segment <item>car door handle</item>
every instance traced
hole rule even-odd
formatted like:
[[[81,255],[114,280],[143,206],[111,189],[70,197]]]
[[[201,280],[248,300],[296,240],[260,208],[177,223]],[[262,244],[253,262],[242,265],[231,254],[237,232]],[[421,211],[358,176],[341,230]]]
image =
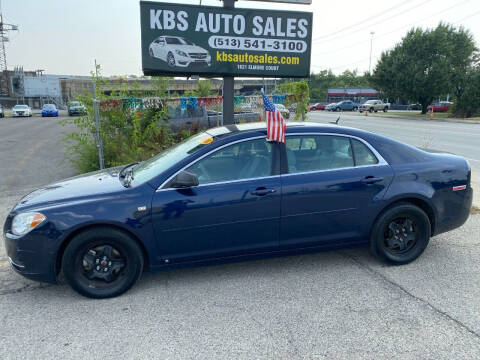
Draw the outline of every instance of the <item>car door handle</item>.
[[[362,182],[366,184],[373,184],[379,182],[383,180],[383,177],[366,176],[366,177],[362,179]]]
[[[253,195],[260,196],[264,196],[268,194],[275,193],[276,191],[277,190],[268,188],[262,187],[260,187],[250,192],[252,196]]]

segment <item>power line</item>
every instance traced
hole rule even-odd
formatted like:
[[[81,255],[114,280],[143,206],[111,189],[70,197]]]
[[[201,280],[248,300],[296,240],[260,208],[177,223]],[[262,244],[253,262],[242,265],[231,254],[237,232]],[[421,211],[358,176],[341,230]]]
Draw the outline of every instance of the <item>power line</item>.
[[[323,35],[312,40],[315,41],[319,39],[327,38],[333,35],[335,35],[344,31],[352,28],[362,24],[365,22],[370,21],[372,17],[376,17],[385,14],[385,13],[403,6],[409,2],[414,1],[412,0],[402,1],[401,3],[394,6],[374,15],[371,15],[367,18],[354,24],[338,30],[329,34]]]
[[[376,36],[375,39],[381,38],[386,36],[404,29],[404,28],[409,27],[416,25],[420,22],[423,22],[430,19],[432,17],[439,15],[464,4],[472,0],[465,0],[462,2],[454,5],[444,9],[440,11],[418,20],[402,26],[390,31]],[[354,47],[370,42],[370,39],[366,40],[363,40],[352,45],[347,48],[344,47],[335,49],[327,52],[320,53],[316,53],[316,55],[328,55],[334,53],[340,52],[345,50],[349,50]],[[473,16],[479,12],[472,14],[463,19],[458,21],[462,21]]]
[[[341,38],[356,32],[367,29],[371,29],[373,27],[372,26],[380,24],[385,22],[396,17],[397,17],[424,5],[434,0],[426,0],[421,3],[421,4],[417,5],[414,7],[409,8],[404,11],[400,12],[396,14],[373,23],[358,29],[354,29],[354,30],[345,34],[331,38],[327,40],[321,40],[317,42],[315,41],[317,40],[312,40],[312,42],[316,42],[316,44],[321,43],[330,42],[339,38]]]

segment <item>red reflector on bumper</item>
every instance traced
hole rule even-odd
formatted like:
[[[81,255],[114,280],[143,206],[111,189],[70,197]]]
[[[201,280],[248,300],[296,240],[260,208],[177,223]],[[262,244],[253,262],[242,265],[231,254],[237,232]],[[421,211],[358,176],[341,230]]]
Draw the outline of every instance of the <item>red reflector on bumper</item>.
[[[466,189],[466,185],[463,185],[459,186],[455,186],[453,187],[453,191],[457,191],[464,190]]]

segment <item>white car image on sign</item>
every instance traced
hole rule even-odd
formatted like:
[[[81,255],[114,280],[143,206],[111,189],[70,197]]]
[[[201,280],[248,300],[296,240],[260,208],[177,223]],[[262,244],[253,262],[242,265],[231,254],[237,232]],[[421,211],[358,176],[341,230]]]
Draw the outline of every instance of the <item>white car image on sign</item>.
[[[196,45],[190,41],[182,37],[172,36],[160,36],[151,43],[149,47],[149,52],[150,56],[165,61],[171,67],[188,67],[192,65],[196,65],[211,66],[211,57],[208,51]]]

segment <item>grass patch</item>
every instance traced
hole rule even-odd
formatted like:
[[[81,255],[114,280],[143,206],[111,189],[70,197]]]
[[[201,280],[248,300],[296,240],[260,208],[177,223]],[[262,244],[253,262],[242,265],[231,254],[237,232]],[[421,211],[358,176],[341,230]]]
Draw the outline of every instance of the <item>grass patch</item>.
[[[480,208],[474,205],[472,205],[471,212],[469,212],[473,215],[480,214]]]

